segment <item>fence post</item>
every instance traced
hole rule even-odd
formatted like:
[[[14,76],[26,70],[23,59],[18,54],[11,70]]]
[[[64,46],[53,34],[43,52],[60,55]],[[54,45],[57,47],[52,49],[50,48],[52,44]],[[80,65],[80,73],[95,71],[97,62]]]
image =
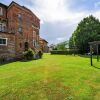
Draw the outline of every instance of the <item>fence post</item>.
[[[92,57],[92,45],[90,45],[90,60],[91,66],[93,66]]]

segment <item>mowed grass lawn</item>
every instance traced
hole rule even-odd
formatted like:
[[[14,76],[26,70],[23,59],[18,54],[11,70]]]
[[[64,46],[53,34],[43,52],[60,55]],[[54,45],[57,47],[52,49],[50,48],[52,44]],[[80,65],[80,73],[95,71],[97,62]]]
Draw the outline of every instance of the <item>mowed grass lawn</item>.
[[[90,67],[90,60],[88,57],[84,57],[69,55],[55,55],[45,54],[43,57],[43,59],[30,61],[28,62],[15,62],[3,65],[0,65],[0,100],[100,100],[100,62],[97,63],[96,59],[93,59],[95,67]],[[99,69],[95,68],[96,67],[99,67],[97,68]]]

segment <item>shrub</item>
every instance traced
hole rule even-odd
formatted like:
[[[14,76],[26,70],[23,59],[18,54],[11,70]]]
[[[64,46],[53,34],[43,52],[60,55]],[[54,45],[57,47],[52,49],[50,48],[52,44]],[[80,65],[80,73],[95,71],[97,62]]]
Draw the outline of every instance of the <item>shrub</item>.
[[[35,53],[34,52],[31,48],[29,49],[27,49],[29,50],[24,52],[24,57],[28,60],[32,60],[34,56]]]
[[[64,51],[60,50],[54,50],[50,51],[51,53],[52,54],[58,54],[62,55],[73,54],[78,54],[78,51],[76,50],[68,50]]]
[[[42,58],[43,53],[40,51],[38,52],[39,58]]]

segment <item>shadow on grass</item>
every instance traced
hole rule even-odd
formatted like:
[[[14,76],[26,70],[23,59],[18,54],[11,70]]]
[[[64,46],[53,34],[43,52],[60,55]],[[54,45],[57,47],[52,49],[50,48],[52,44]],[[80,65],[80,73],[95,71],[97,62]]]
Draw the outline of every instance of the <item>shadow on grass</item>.
[[[0,66],[12,63],[17,62],[30,62],[34,60],[34,59],[30,60],[18,60],[10,61],[0,62]]]
[[[90,58],[90,55],[79,55],[80,57],[89,58]],[[93,59],[97,59],[97,55],[93,55]]]
[[[16,61],[7,61],[5,62],[0,62],[0,66],[8,64],[15,62],[18,62]]]
[[[99,69],[100,69],[100,68],[95,66],[94,64],[93,66],[94,68]]]
[[[0,61],[0,66],[12,63],[17,62],[29,62],[39,60],[44,58],[40,58],[38,59],[37,59],[26,60],[26,59],[19,60],[7,61],[2,61],[4,62]]]
[[[97,69],[100,69],[100,67],[96,66],[96,63],[100,63],[100,54],[99,57],[99,62],[98,60],[95,64],[94,61],[93,62],[93,66],[91,66]],[[81,57],[85,58],[89,58],[90,60],[90,55],[78,55]],[[93,55],[92,58],[93,56],[92,60],[95,60],[97,59],[97,55]]]

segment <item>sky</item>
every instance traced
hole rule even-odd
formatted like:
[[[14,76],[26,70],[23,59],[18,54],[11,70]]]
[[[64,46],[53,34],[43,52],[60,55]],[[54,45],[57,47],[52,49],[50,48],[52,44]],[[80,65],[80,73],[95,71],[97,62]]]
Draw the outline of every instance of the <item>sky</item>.
[[[40,31],[40,36],[45,39],[50,43],[48,44],[56,44],[64,41],[69,40],[69,39],[76,28],[79,22],[85,17],[92,15],[100,20],[100,0],[13,0],[14,1],[18,3],[23,6],[23,5],[27,7],[37,15],[41,21],[40,24],[41,24]],[[10,4],[12,0],[5,0],[0,0],[0,2],[5,4],[8,5]]]

